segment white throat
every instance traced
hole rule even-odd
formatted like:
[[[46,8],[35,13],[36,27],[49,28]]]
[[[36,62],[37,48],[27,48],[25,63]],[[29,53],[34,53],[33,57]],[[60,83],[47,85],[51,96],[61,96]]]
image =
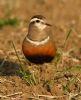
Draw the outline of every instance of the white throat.
[[[42,45],[48,42],[49,38],[50,40],[49,35],[48,37],[41,41],[34,41],[32,40],[27,37],[26,38],[26,39],[28,42],[37,46],[40,45]]]
[[[35,23],[36,27],[40,30],[42,30],[46,28],[46,25],[45,25],[41,23]]]

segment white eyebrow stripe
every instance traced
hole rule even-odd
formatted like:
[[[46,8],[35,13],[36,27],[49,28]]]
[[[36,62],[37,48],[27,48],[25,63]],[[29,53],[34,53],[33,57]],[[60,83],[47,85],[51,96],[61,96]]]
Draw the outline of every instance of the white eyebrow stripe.
[[[30,20],[30,23],[34,21],[39,20],[42,22],[45,22],[41,19],[37,18],[34,18]]]
[[[42,45],[48,42],[49,38],[50,40],[49,35],[48,37],[41,41],[34,41],[30,39],[27,37],[26,38],[26,39],[28,42],[33,44],[37,46],[40,45]]]

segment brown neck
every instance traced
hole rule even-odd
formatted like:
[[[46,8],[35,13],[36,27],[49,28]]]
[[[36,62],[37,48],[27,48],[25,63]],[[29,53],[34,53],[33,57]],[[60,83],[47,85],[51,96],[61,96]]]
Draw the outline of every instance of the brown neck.
[[[39,30],[36,26],[31,27],[33,26],[29,26],[28,34],[27,37],[32,40],[36,41],[40,41],[48,37],[48,33],[44,30],[46,29],[43,30]]]

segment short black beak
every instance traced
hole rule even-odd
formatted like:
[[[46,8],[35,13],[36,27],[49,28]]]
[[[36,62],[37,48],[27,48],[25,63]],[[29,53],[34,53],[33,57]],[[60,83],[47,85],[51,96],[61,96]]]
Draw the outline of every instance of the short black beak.
[[[53,26],[51,24],[45,23],[47,26]]]

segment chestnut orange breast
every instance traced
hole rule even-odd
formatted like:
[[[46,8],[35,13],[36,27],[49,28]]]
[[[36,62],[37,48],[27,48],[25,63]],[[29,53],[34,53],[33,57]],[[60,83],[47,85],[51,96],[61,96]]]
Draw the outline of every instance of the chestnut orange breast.
[[[32,17],[30,21],[28,29],[28,33],[25,38],[22,45],[22,50],[26,58],[30,61],[34,63],[42,63],[51,61],[55,56],[56,54],[56,48],[54,40],[52,34],[51,29],[51,25],[47,22],[46,18],[41,15],[36,15]]]
[[[49,40],[46,44],[38,45],[39,46],[29,43],[28,41],[27,43],[26,37],[23,42],[22,48],[23,50],[23,52],[26,58],[32,62],[39,63],[48,62],[52,60],[56,54],[56,48],[55,43],[51,40]]]

